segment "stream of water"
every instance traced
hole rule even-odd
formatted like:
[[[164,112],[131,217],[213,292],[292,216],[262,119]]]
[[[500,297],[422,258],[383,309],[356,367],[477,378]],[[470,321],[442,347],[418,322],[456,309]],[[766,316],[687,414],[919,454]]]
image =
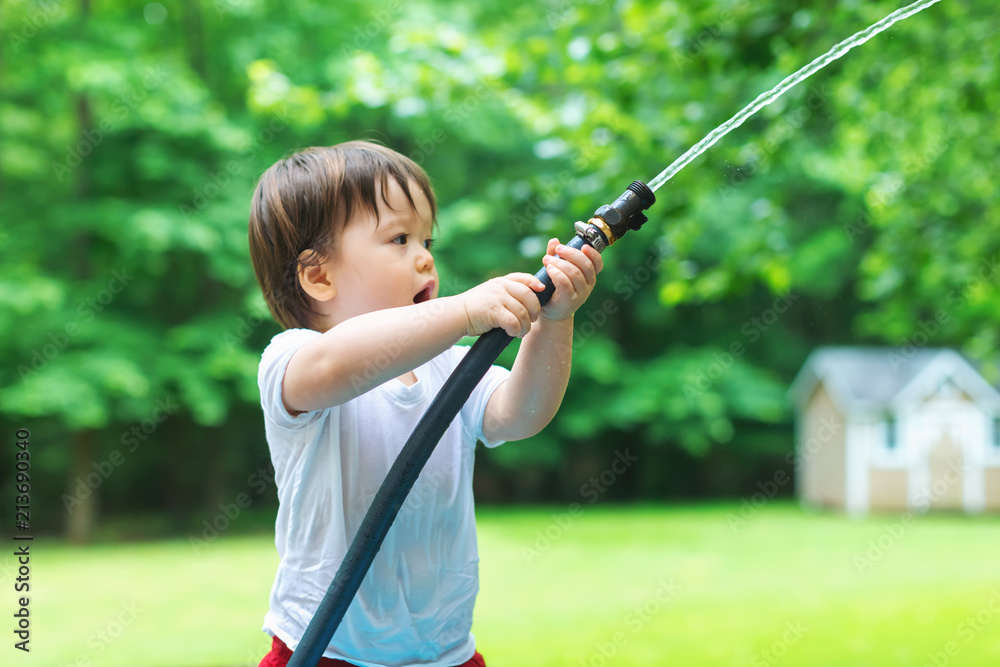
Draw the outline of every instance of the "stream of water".
[[[828,64],[840,58],[853,48],[866,42],[895,23],[912,15],[941,0],[920,0],[895,11],[876,23],[834,46],[833,48],[793,74],[787,77],[772,89],[764,93],[727,121],[712,131],[678,158],[650,182],[647,186],[654,192],[688,164],[729,132],[738,127],[747,119],[763,107],[773,102],[790,89]]]

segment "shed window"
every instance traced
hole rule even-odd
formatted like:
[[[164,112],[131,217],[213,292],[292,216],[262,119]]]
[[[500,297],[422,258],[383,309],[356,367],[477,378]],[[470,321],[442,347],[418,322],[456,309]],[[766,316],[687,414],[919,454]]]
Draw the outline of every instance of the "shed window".
[[[893,415],[887,415],[885,422],[886,427],[885,440],[886,448],[890,450],[895,450],[898,445],[898,428],[896,420]]]
[[[993,424],[992,443],[994,448],[1000,449],[1000,417],[993,417]]]
[[[949,377],[942,382],[938,389],[938,396],[943,399],[950,400],[961,398],[962,393]]]

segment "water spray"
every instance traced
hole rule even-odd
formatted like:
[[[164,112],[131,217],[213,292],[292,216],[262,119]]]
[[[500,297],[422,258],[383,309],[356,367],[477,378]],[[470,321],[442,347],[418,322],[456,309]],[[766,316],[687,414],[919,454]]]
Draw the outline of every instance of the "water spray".
[[[941,0],[919,0],[911,5],[898,9],[874,24],[839,43],[804,67],[784,79],[772,89],[762,94],[730,119],[712,131],[678,158],[649,183],[649,189],[654,192],[685,166],[763,107],[775,101],[790,89],[830,63],[840,58],[855,47],[861,45],[899,21],[904,19]]]
[[[387,474],[345,556],[333,581],[288,663],[288,667],[315,667],[324,653],[370,567],[402,505],[437,443],[487,371],[513,338],[500,329],[494,329],[481,336],[458,365],[417,425]],[[654,192],[681,169],[761,108],[777,99],[796,84],[897,22],[941,0],[921,0],[890,14],[877,23],[845,40],[762,95],[683,154],[647,185],[635,180],[613,204],[600,206],[588,221],[575,223],[576,236],[566,245],[578,249],[590,244],[600,253],[630,231],[638,230],[648,219],[643,212],[655,202]],[[544,267],[535,275],[546,287],[537,297],[544,306],[554,293],[554,286]]]

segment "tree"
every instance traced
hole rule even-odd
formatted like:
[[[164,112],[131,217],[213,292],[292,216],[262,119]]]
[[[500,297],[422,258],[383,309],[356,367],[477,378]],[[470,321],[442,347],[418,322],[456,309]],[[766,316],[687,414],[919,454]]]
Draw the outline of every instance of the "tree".
[[[461,291],[495,274],[536,269],[546,238],[571,234],[571,223],[618,196],[632,179],[649,180],[671,160],[758,94],[838,41],[896,9],[885,4],[823,8],[772,3],[486,3],[293,5],[231,1],[140,8],[124,3],[8,3],[0,19],[4,37],[0,63],[0,256],[0,415],[11,424],[29,423],[44,452],[37,461],[56,526],[77,498],[89,512],[170,508],[181,526],[198,509],[211,509],[266,460],[254,377],[260,352],[275,332],[252,276],[246,243],[247,205],[255,179],[271,163],[296,148],[362,137],[377,139],[417,160],[431,175],[441,204],[439,258],[445,293]],[[811,348],[822,343],[952,345],[995,368],[997,198],[990,177],[996,170],[997,127],[988,121],[997,93],[992,14],[973,2],[935,4],[849,54],[730,135],[662,188],[645,227],[609,249],[598,290],[577,317],[574,377],[557,421],[532,442],[488,452],[483,471],[510,486],[529,477],[540,480],[526,497],[569,496],[619,448],[630,447],[651,463],[619,496],[732,493],[752,486],[755,462],[788,451],[791,435],[783,390]],[[731,456],[742,470],[724,482],[696,481],[706,456]]]

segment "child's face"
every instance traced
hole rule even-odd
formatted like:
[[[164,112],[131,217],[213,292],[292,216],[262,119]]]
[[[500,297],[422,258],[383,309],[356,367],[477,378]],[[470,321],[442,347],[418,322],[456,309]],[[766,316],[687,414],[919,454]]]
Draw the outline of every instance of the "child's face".
[[[336,256],[331,262],[331,276],[336,292],[331,304],[333,325],[358,315],[382,309],[409,305],[436,298],[439,288],[439,278],[430,249],[433,226],[431,208],[427,198],[412,180],[409,189],[416,206],[415,211],[399,184],[390,177],[387,198],[392,208],[386,206],[378,189],[377,194],[379,218],[377,227],[375,215],[365,210],[356,210],[343,231]]]

